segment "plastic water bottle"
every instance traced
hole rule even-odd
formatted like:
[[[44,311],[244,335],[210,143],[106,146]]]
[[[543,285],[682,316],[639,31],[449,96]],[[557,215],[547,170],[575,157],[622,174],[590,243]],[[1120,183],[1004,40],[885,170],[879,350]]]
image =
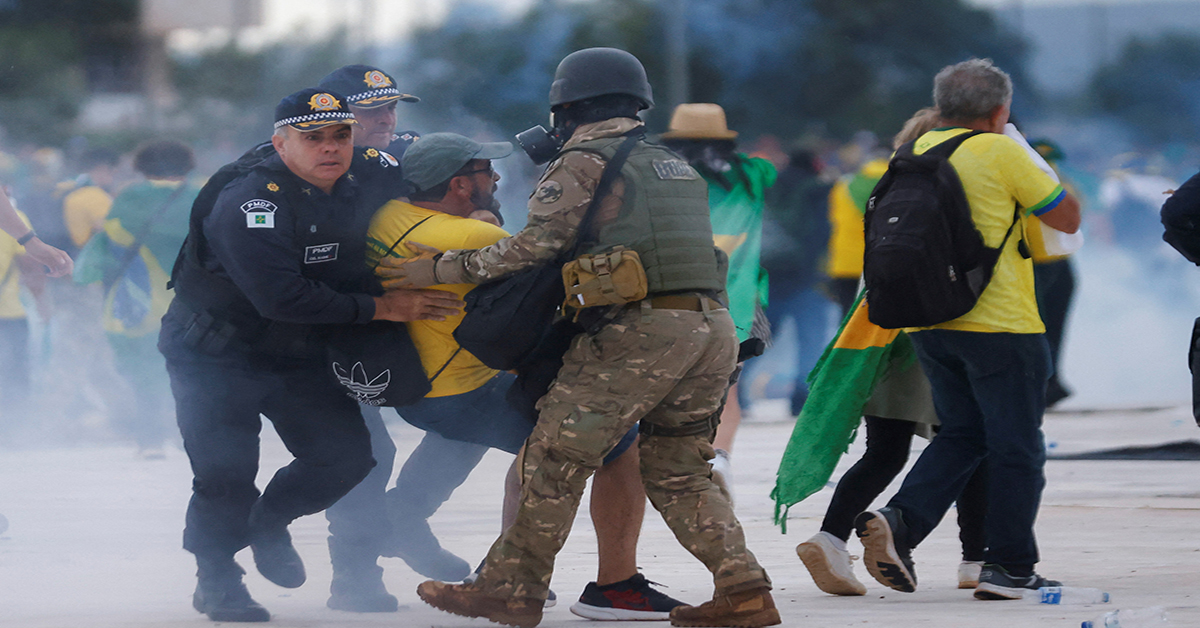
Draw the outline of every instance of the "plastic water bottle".
[[[1037,590],[1036,594],[1028,595],[1023,599],[1044,604],[1059,605],[1076,605],[1108,603],[1111,599],[1108,593],[1095,588],[1055,586],[1053,587],[1042,587]]]
[[[1148,607],[1150,608],[1124,609],[1111,611],[1094,620],[1082,622],[1082,628],[1160,628],[1168,625],[1167,615],[1162,607]]]

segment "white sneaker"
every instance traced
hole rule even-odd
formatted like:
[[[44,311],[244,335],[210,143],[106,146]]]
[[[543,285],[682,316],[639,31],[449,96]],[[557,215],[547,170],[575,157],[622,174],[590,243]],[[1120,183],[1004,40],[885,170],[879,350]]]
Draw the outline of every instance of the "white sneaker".
[[[866,588],[854,575],[852,569],[852,558],[846,550],[837,548],[831,541],[828,533],[822,532],[797,546],[796,552],[810,573],[819,589],[830,594],[846,596],[865,596]]]
[[[983,565],[983,561],[962,561],[958,567],[957,576],[959,589],[974,589],[978,586]]]
[[[714,482],[732,505],[733,501],[732,491],[733,477],[731,465],[731,457],[730,453],[722,449],[715,449],[716,456],[710,461],[712,468],[712,478]]]

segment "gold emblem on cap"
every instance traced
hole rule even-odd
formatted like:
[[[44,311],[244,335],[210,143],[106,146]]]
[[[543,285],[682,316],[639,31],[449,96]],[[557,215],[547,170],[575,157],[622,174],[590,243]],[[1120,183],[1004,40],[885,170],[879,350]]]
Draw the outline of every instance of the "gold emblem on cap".
[[[377,89],[391,86],[392,82],[385,74],[377,70],[373,70],[366,73],[364,79],[366,84],[373,89]]]
[[[341,108],[341,102],[331,94],[327,93],[317,93],[312,96],[308,102],[312,111],[333,111]]]
[[[281,189],[280,188],[277,184],[273,182],[269,182],[267,185],[267,189],[272,192],[277,192]]]

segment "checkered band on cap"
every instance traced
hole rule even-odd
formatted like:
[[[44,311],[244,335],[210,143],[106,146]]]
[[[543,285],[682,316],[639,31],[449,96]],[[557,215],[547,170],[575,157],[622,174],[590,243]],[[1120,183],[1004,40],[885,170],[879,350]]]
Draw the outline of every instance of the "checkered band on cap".
[[[354,116],[351,112],[337,111],[329,111],[286,118],[275,122],[274,127],[277,129],[283,126],[288,125],[308,126],[314,123],[343,121],[346,123],[350,123],[354,121]]]
[[[394,87],[387,87],[368,91],[353,95],[347,97],[347,101],[352,104],[369,103],[381,98],[392,98],[401,96],[399,90]]]

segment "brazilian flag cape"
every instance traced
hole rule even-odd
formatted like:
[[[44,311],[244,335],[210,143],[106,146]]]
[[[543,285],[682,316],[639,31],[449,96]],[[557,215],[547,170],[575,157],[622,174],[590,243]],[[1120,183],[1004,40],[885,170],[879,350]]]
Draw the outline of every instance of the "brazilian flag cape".
[[[104,330],[110,334],[128,337],[142,337],[156,334],[174,293],[167,289],[170,266],[187,234],[190,209],[198,190],[194,185],[172,181],[148,180],[127,186],[116,198],[102,230],[91,237],[78,256],[73,277],[74,283],[85,284],[101,281],[106,283],[102,317]],[[125,267],[121,264],[138,238],[136,234],[144,235],[141,243]]]
[[[809,395],[798,418],[777,472],[777,483],[771,494],[775,502],[775,521],[785,534],[789,508],[818,491],[828,482],[838,461],[853,441],[862,416],[862,411],[879,379],[894,360],[901,360],[900,364],[910,364],[916,355],[907,334],[875,326],[868,319],[866,301],[861,293],[850,313],[808,377]]]

